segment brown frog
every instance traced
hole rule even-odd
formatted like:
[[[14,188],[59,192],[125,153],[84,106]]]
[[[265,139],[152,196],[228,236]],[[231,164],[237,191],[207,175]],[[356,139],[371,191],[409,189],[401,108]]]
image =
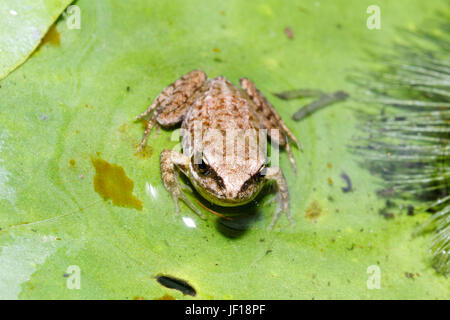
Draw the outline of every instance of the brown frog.
[[[181,132],[183,153],[165,149],[160,156],[160,163],[163,183],[175,202],[176,210],[178,214],[178,200],[182,200],[203,219],[203,213],[182,193],[182,185],[178,180],[177,172],[175,166],[187,177],[198,192],[206,199],[215,204],[222,206],[238,206],[248,203],[256,197],[266,181],[274,180],[278,188],[278,200],[280,205],[269,226],[270,231],[283,211],[293,225],[293,221],[289,209],[289,190],[284,176],[280,167],[271,167],[267,165],[266,148],[267,132],[272,142],[286,149],[292,165],[295,171],[295,164],[288,138],[300,148],[296,138],[288,129],[274,108],[249,79],[243,77],[240,81],[241,89],[234,85],[222,76],[208,80],[204,71],[194,70],[185,75],[163,90],[151,105],[135,119],[141,119],[153,112],[145,131],[139,150],[145,145],[150,131],[156,122],[161,126],[170,127],[181,123]]]

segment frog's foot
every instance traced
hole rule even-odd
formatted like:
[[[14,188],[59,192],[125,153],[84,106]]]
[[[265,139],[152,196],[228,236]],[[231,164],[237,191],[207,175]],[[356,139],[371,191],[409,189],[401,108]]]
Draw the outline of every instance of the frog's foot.
[[[264,202],[263,206],[265,207],[271,205],[276,202],[277,203],[281,202],[280,201],[280,198],[278,196],[279,193],[278,193],[274,196],[273,196],[269,199]]]
[[[189,165],[189,158],[182,154],[172,150],[164,150],[161,154],[160,159],[160,163],[162,178],[165,187],[171,195],[174,200],[175,204],[176,214],[178,215],[180,210],[179,209],[178,201],[181,200],[187,205],[198,215],[203,219],[205,219],[205,217],[201,211],[186,197],[182,191],[183,184],[178,181],[178,176],[175,170],[175,165],[184,167]]]
[[[149,133],[156,122],[163,126],[171,126],[181,122],[189,108],[195,95],[194,94],[204,83],[207,77],[203,71],[195,70],[186,74],[174,82],[162,91],[155,100],[143,113],[136,117],[136,120],[141,120],[153,112],[151,119],[149,121],[145,130],[144,135],[139,147],[139,152],[145,146]]]
[[[149,121],[148,121],[141,143],[140,143],[138,148],[138,152],[141,152],[145,145],[146,145],[149,134],[151,130],[156,122],[156,117],[155,113]]]
[[[268,231],[272,230],[275,224],[283,212],[286,214],[291,224],[291,225],[295,225],[293,219],[290,213],[289,204],[289,193],[287,183],[285,178],[280,168],[276,167],[269,167],[266,171],[265,179],[269,180],[273,180],[276,182],[278,190],[276,199],[278,200],[279,206],[268,228]]]

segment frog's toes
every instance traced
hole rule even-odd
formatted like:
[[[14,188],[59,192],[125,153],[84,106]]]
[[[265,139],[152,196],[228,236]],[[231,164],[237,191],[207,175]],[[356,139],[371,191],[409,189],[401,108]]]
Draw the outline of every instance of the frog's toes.
[[[180,199],[190,208],[201,218],[204,220],[206,219],[205,215],[200,211],[198,207],[196,207],[182,192],[178,197],[177,201],[179,199]],[[178,207],[178,203],[176,206]],[[175,202],[177,202],[176,200]]]
[[[280,205],[277,210],[268,228],[268,231],[271,231],[283,212],[285,213],[287,217],[290,222],[291,226],[294,226],[295,224],[291,214],[289,208],[284,208]]]
[[[264,207],[274,204],[272,203],[277,203],[277,205],[280,201],[280,196],[277,192],[277,194],[272,196],[267,200],[266,200],[263,205]]]

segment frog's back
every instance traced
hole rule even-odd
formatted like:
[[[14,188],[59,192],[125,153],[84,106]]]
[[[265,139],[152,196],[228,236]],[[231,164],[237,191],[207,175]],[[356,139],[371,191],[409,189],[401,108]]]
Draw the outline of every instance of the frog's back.
[[[208,80],[205,86],[204,93],[195,101],[186,115],[182,127],[192,133],[195,121],[198,121],[196,125],[201,124],[203,134],[207,129],[216,129],[223,132],[229,129],[242,129],[246,130],[259,128],[258,118],[255,116],[253,107],[245,92],[235,86],[223,76]]]
[[[255,107],[244,91],[234,85],[224,77],[221,76],[207,81],[203,92],[190,108],[183,121],[182,127],[184,131],[183,140],[183,152],[190,156],[198,152],[203,153],[218,173],[228,170],[241,172],[243,177],[252,175],[260,168],[265,161],[265,150],[258,142],[260,123],[255,111]],[[230,163],[226,157],[231,155],[234,160]],[[197,138],[201,138],[201,143],[196,142]],[[230,141],[234,145],[229,145]],[[227,163],[223,163],[225,159]]]

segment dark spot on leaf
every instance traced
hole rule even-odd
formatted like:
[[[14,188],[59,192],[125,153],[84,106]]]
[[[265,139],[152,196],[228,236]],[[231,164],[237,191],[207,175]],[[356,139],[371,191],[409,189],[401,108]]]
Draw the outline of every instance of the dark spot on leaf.
[[[391,212],[389,212],[387,207],[383,208],[379,210],[380,215],[381,215],[386,219],[392,219],[396,216]]]
[[[286,38],[292,39],[294,38],[294,34],[291,28],[290,27],[286,27],[284,30],[285,34],[288,37]]]
[[[170,276],[171,275],[159,275],[155,278],[160,284],[168,288],[178,290],[184,294],[185,295],[196,296],[196,290],[186,281],[185,280]]]
[[[352,187],[352,183],[349,176],[345,173],[342,173],[341,176],[342,180],[343,178],[347,184],[347,186],[346,187],[342,187],[342,191],[345,193],[353,191]]]
[[[388,199],[386,201],[386,207],[388,208],[392,208],[396,207],[395,201],[394,203],[392,200]]]

